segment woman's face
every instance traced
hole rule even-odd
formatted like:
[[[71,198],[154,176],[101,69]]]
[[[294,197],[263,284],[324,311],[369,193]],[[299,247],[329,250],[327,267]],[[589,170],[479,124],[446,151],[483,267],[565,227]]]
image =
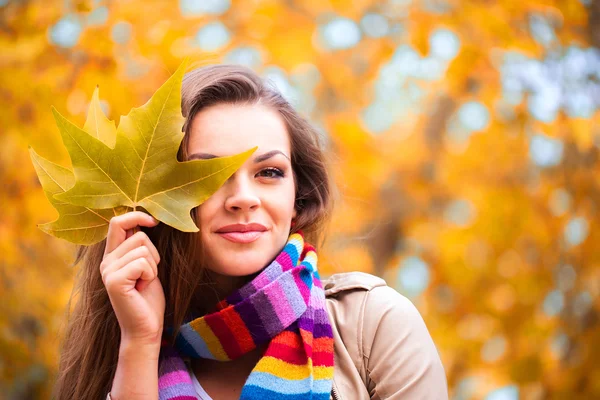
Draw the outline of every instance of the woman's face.
[[[258,146],[254,154],[210,197],[197,210],[197,217],[206,260],[205,267],[216,273],[227,276],[246,276],[257,272],[273,260],[283,248],[289,235],[292,218],[296,217],[295,202],[295,186],[291,163],[291,152],[289,136],[284,121],[277,112],[261,105],[244,105],[218,104],[200,111],[193,119],[190,127],[188,152],[190,160],[234,155]]]

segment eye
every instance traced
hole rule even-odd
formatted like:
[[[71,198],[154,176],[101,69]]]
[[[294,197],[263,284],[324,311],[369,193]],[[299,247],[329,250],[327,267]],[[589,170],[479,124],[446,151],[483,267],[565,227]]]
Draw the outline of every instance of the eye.
[[[266,168],[260,171],[257,175],[269,178],[280,178],[284,177],[284,173],[279,169],[278,168],[270,167],[271,168]]]

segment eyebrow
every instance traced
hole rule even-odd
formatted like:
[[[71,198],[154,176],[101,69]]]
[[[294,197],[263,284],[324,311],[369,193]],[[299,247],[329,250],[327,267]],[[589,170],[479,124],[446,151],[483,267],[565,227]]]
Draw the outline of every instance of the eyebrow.
[[[286,154],[279,150],[273,150],[260,155],[259,155],[254,158],[254,163],[259,163],[271,158],[276,155],[281,154],[289,160],[289,158]],[[198,159],[205,159],[203,160],[211,159],[219,157],[218,156],[208,153],[194,153],[189,156],[189,160]]]

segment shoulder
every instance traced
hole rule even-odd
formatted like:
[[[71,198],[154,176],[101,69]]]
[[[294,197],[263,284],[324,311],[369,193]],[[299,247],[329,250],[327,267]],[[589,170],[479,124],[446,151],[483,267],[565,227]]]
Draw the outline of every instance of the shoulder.
[[[447,386],[444,370],[436,348],[420,313],[411,301],[391,287],[381,278],[360,272],[351,272],[331,276],[323,281],[331,322],[344,344],[370,393],[376,393],[382,398],[394,398],[398,397],[433,399],[448,399]]]
[[[359,290],[368,291],[378,287],[383,287],[388,285],[386,283],[382,278],[362,272],[355,271],[355,272],[338,273],[330,276],[322,280],[322,282],[326,297],[335,297],[338,293],[353,290]]]
[[[357,316],[364,320],[358,321],[364,326],[365,318],[370,326],[377,326],[380,319],[387,317],[399,318],[408,323],[407,327],[414,326],[410,322],[422,323],[422,318],[419,312],[412,302],[387,284],[385,280],[377,276],[362,272],[355,271],[335,274],[328,277],[322,281],[326,298],[335,302],[337,308],[348,308]]]

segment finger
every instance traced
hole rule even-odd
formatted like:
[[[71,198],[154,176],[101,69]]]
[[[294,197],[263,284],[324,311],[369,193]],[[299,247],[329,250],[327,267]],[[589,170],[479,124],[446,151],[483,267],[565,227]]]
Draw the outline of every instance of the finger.
[[[127,229],[126,234],[126,239],[127,239],[132,236],[140,230],[138,226],[135,227],[131,229]]]
[[[151,266],[155,275],[158,274],[157,265],[153,256],[147,246],[143,245],[128,252],[122,257],[118,258],[108,265],[105,265],[101,270],[102,277],[104,282],[108,275],[122,268],[126,265],[130,263],[139,258],[146,258]]]
[[[109,293],[114,293],[119,290],[129,291],[135,288],[137,281],[140,279],[144,281],[152,281],[155,277],[152,269],[147,259],[143,258],[139,258],[128,264],[124,267],[110,274],[106,279],[106,288]]]
[[[133,248],[141,246],[144,246],[148,248],[152,257],[153,257],[156,264],[160,263],[160,256],[158,251],[156,247],[145,232],[139,231],[132,236],[132,237],[127,240],[131,242],[132,249]]]
[[[145,232],[139,231],[119,245],[115,250],[106,256],[110,259],[117,259],[122,257],[129,252],[140,246],[145,246],[149,249],[152,256],[157,264],[160,263],[160,256],[156,248],[150,239]]]
[[[107,236],[107,240],[104,255],[109,254],[117,248],[121,243],[127,239],[127,230],[132,229],[138,226],[143,226],[152,227],[157,225],[158,221],[148,214],[140,211],[133,211],[111,218],[109,225]]]
[[[152,280],[143,280],[139,279],[136,283],[135,287],[138,292],[141,291],[142,291],[154,281],[159,279],[158,276],[154,276],[156,277]]]

